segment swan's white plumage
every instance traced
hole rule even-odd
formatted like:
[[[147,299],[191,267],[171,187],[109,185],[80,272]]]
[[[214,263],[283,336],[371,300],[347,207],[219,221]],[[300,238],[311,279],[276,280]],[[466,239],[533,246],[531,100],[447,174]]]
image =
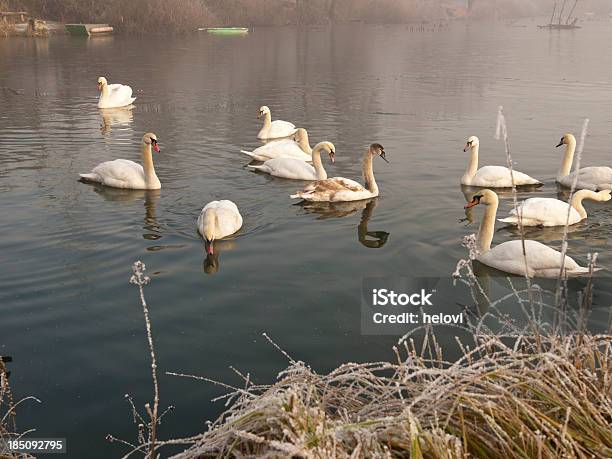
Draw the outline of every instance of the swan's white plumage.
[[[597,166],[593,167],[588,167],[580,168],[577,172],[577,178],[576,189],[586,189],[595,191],[607,190],[612,189],[612,168],[605,166]],[[574,135],[570,133],[566,133],[555,147],[566,145],[565,152],[561,166],[557,175],[557,182],[566,187],[571,188],[576,177],[576,172],[571,170],[577,143]]]
[[[312,152],[312,165],[308,164],[301,159],[289,158],[276,158],[266,161],[261,165],[249,165],[248,167],[252,169],[261,171],[277,177],[301,180],[323,180],[327,179],[327,174],[323,166],[321,158],[321,152],[326,151],[329,155],[332,162],[334,157],[335,149],[334,145],[330,142],[324,141],[316,145]]]
[[[484,187],[501,188],[508,188],[512,187],[512,177],[509,169],[502,166],[482,166],[471,179],[462,180],[463,185]],[[533,185],[540,184],[541,182],[524,173],[517,171],[512,171],[515,186],[528,185]]]
[[[612,189],[612,168],[606,166],[582,167],[578,172],[578,179],[576,185],[576,189],[588,189],[594,191],[607,190]],[[557,181],[562,185],[566,187],[571,187],[575,178],[576,172],[573,172],[562,177],[558,177]]]
[[[522,226],[562,226],[566,224],[573,225],[587,218],[587,214],[582,203],[584,199],[603,202],[611,200],[610,190],[596,192],[589,190],[580,190],[575,193],[572,199],[571,203],[552,198],[530,198],[518,204],[517,209],[512,209],[509,216],[498,221],[518,225],[520,215]]]
[[[103,184],[115,188],[138,189],[147,189],[145,181],[145,176],[143,167],[133,161],[124,159],[118,159],[110,161],[104,162],[93,168],[91,173],[87,174],[80,174],[81,178]]]
[[[132,89],[130,86],[119,84],[108,84],[104,77],[99,77],[98,82],[101,92],[98,103],[98,108],[116,108],[130,105],[137,99],[132,96]]]
[[[527,272],[529,277],[534,277],[555,278],[560,274],[561,264],[561,253],[556,250],[537,241],[531,240],[525,240],[525,248],[527,263]],[[525,260],[523,254],[523,248],[521,240],[514,240],[505,242],[496,246],[487,252],[481,254],[476,258],[481,262],[499,270],[518,275],[525,275]],[[568,276],[577,276],[589,273],[589,268],[580,266],[570,257],[566,255],[564,266]]]
[[[464,152],[469,150],[471,155],[467,170],[461,179],[461,184],[468,186],[472,186],[494,188],[511,188],[514,184],[515,186],[530,185],[538,185],[542,183],[539,180],[535,179],[524,173],[513,170],[512,174],[509,168],[501,166],[484,166],[478,170],[479,140],[475,135],[468,138]]]
[[[267,173],[273,176],[290,179],[303,180],[317,180],[317,175],[314,167],[300,159],[290,158],[276,158],[265,161],[263,165],[248,165],[249,168]]]
[[[156,135],[152,133],[146,133],[142,139],[142,159],[145,167],[133,161],[124,159],[118,159],[101,163],[93,168],[91,172],[79,174],[82,180],[100,183],[104,185],[116,188],[131,189],[143,189],[156,190],[161,188],[161,184],[155,172],[152,155],[152,150],[153,146],[158,152]]]
[[[571,207],[570,212],[569,225],[577,223],[582,219],[578,211],[565,202],[552,198],[530,198],[518,204],[517,208],[510,211],[510,216],[499,221],[506,223],[518,224],[519,216],[522,218],[522,225],[527,226],[554,226],[565,225],[567,220],[568,208]]]
[[[293,140],[288,139],[284,139],[265,144],[250,152],[249,151],[241,150],[241,152],[249,156],[253,159],[259,161],[265,161],[276,158],[293,158],[308,162],[312,161],[311,155],[303,151],[300,147],[298,143]]]
[[[280,120],[276,120],[271,122],[270,126],[266,130],[262,129],[258,135],[258,139],[268,139],[281,138],[290,136],[295,133],[296,127],[293,123],[288,122]]]
[[[296,132],[296,126],[292,123],[280,120],[271,121],[271,110],[266,106],[261,106],[259,113],[259,117],[264,117],[264,124],[258,134],[258,139],[272,139],[288,137],[292,135]]]
[[[525,257],[523,253],[523,242],[519,240],[505,242],[495,247],[491,248],[499,199],[496,193],[487,188],[476,193],[473,199],[466,207],[472,207],[479,204],[485,204],[485,212],[477,236],[477,252],[476,259],[484,264],[508,273],[533,277],[555,278],[560,274],[562,266],[567,276],[580,276],[589,273],[589,268],[579,266],[570,256],[565,256],[563,266],[560,252],[537,241],[525,240]]]
[[[198,218],[197,223],[198,232],[204,237],[208,237],[212,240],[220,239],[235,233],[242,227],[243,219],[236,204],[230,200],[210,201],[202,210]],[[206,224],[207,222],[206,218],[207,214],[211,217],[211,227],[207,228]]]

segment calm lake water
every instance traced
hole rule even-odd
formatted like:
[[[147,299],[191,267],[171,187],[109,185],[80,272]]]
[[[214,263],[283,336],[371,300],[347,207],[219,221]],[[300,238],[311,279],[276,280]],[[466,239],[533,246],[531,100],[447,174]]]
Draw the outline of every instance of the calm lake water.
[[[474,223],[463,222],[465,198],[458,183],[469,158],[462,150],[468,135],[481,136],[481,164],[506,164],[502,143],[493,139],[497,106],[504,105],[516,168],[546,181],[544,188],[523,195],[558,196],[554,180],[563,152],[554,147],[564,132],[578,133],[585,117],[591,118],[583,165],[609,165],[612,136],[612,54],[604,52],[599,44],[612,41],[612,23],[593,23],[576,32],[546,32],[530,20],[514,26],[457,25],[438,33],[411,33],[406,27],[262,28],[243,38],[205,36],[148,38],[109,37],[89,40],[58,36],[47,40],[0,39],[0,296],[0,354],[11,355],[15,396],[36,395],[43,404],[28,403],[19,410],[19,428],[36,428],[38,437],[68,437],[69,457],[113,458],[126,450],[103,439],[107,433],[133,441],[137,435],[124,394],[131,394],[140,408],[151,396],[149,359],[137,289],[129,283],[132,262],[143,259],[153,280],[145,291],[150,304],[160,370],[192,373],[240,385],[229,364],[251,374],[258,383],[271,382],[287,361],[261,337],[265,331],[293,357],[308,362],[316,371],[327,371],[343,362],[391,358],[396,336],[362,336],[360,329],[360,290],[363,276],[450,276],[458,259],[466,256],[461,237],[477,230],[481,208]],[[359,179],[361,153],[371,142],[383,143],[391,164],[376,159],[374,166],[382,196],[372,204],[324,211],[296,205],[288,197],[302,184],[250,172],[239,150],[257,147],[258,107],[269,104],[273,116],[308,128],[313,143],[328,139],[336,144],[336,165],[327,167],[330,174]],[[77,176],[102,161],[121,157],[139,161],[139,141],[147,130],[157,133],[162,151],[154,160],[163,188],[159,193],[116,191],[77,182]],[[161,379],[162,401],[177,407],[160,428],[163,438],[195,434],[220,413],[224,403],[208,401],[223,391],[210,385],[163,375]],[[233,199],[241,209],[245,225],[235,239],[218,245],[218,259],[208,261],[194,224],[202,206],[212,199]],[[588,251],[600,251],[600,265],[612,270],[612,204],[588,203],[589,220],[571,230],[569,253],[584,265]],[[133,110],[102,113],[96,108],[98,74],[133,87],[138,98]],[[597,299],[591,325],[594,330],[606,327],[611,300],[604,296]],[[359,241],[364,228],[390,233],[382,247],[367,247]],[[560,248],[561,231],[530,232],[530,237]],[[517,236],[500,228],[494,244]],[[454,330],[443,331],[443,343],[453,343]],[[611,292],[612,282],[604,277],[599,288]],[[510,209],[510,198],[504,197],[499,211]],[[450,296],[448,309],[461,310]]]

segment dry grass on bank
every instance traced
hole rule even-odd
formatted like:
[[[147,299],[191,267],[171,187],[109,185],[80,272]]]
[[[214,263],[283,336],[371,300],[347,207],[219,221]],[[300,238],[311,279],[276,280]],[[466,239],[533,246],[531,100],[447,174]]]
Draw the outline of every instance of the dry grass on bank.
[[[320,375],[300,362],[293,362],[272,386],[256,386],[245,380],[245,389],[237,388],[228,396],[232,401],[230,408],[214,423],[209,431],[192,440],[190,448],[175,458],[244,457],[362,458],[369,457],[452,458],[481,457],[529,458],[612,457],[612,345],[611,336],[584,336],[536,338],[521,337],[510,346],[501,339],[491,336],[481,336],[473,350],[466,348],[462,359],[455,363],[444,362],[434,336],[429,336],[421,346],[406,340],[397,351],[397,361],[361,364],[349,363],[326,375]]]
[[[445,9],[437,2],[435,6],[429,0],[298,0],[293,2],[285,0],[129,0],[107,0],[103,2],[92,0],[58,0],[51,2],[42,2],[38,0],[0,0],[0,10],[26,10],[35,17],[66,22],[99,23],[111,23],[118,32],[149,34],[183,33],[196,31],[198,27],[235,25],[240,26],[260,26],[294,24],[320,24],[335,22],[357,21],[375,23],[409,23],[439,20],[446,17]]]
[[[194,32],[199,27],[212,24],[212,16],[204,4],[199,0],[107,0],[103,2],[92,0],[59,0],[51,2],[42,2],[38,0],[4,0],[7,9],[21,9],[27,11],[34,17],[68,22],[83,23],[110,23],[120,32],[139,34],[160,34]]]
[[[8,370],[7,370],[4,362],[6,358],[0,356],[0,459],[16,459],[18,456],[3,451],[2,445],[8,440],[13,437],[16,427],[13,397],[11,391],[8,381]]]

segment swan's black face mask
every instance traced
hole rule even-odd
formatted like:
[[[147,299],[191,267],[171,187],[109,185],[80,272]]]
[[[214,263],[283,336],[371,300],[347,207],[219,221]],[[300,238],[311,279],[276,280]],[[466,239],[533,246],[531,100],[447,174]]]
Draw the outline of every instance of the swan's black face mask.
[[[380,144],[376,143],[371,145],[371,151],[372,151],[379,155],[385,162],[389,163],[389,162],[386,158],[386,154],[384,150],[384,147]]]
[[[465,152],[470,149],[473,145],[473,141],[468,141],[466,144],[465,148],[462,150]]]
[[[564,138],[561,138],[560,142],[556,145],[556,149],[557,148],[563,145],[564,143]]]
[[[157,140],[155,139],[151,139],[151,143],[153,148],[155,152],[160,152],[160,151]]]
[[[468,209],[480,204],[480,200],[482,199],[482,195],[475,195],[471,201],[464,206],[464,209]]]

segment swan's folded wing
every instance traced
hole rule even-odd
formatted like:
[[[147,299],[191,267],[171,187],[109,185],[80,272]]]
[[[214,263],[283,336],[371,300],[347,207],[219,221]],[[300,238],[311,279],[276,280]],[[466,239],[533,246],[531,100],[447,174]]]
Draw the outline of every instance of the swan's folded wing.
[[[362,185],[357,182],[353,180],[340,177],[335,177],[329,180],[333,181],[338,186],[338,190],[344,189],[349,191],[356,192],[365,191],[365,189]]]
[[[478,170],[472,181],[472,185],[477,186],[508,187],[510,187],[512,183],[512,179],[508,168],[501,166],[484,166]],[[513,172],[514,181],[515,185],[536,184],[540,182],[524,173],[516,171]]]
[[[525,240],[525,249],[527,257],[527,263],[530,269],[537,271],[556,269],[561,269],[560,261],[561,262],[560,252],[542,243],[532,240]],[[499,269],[504,269],[504,264],[513,263],[519,263],[524,264],[523,246],[521,240],[514,240],[505,242],[495,247],[485,255],[490,259],[494,259],[499,266]],[[567,256],[565,258],[565,269],[570,270],[578,268],[578,264],[571,258]]]
[[[590,183],[596,185],[601,189],[607,189],[612,183],[612,168],[604,166],[598,167],[590,167],[582,168],[579,172],[579,182],[583,182]]]
[[[127,100],[131,99],[132,95],[132,89],[130,86],[119,84],[110,84],[108,86],[111,96],[115,100]]]
[[[316,172],[313,166],[300,159],[292,158],[275,158],[265,162],[264,165],[270,169],[270,174],[282,177],[309,180],[316,179]]]
[[[568,204],[562,201],[552,198],[530,198],[518,205],[519,214],[524,218],[537,220],[541,221],[555,219],[567,216]],[[511,209],[511,214],[516,215],[515,209]]]
[[[144,182],[144,171],[141,165],[130,160],[122,159],[118,159],[116,160],[104,162],[95,167],[92,171],[102,177],[104,181],[113,180],[121,182],[133,183]]]

